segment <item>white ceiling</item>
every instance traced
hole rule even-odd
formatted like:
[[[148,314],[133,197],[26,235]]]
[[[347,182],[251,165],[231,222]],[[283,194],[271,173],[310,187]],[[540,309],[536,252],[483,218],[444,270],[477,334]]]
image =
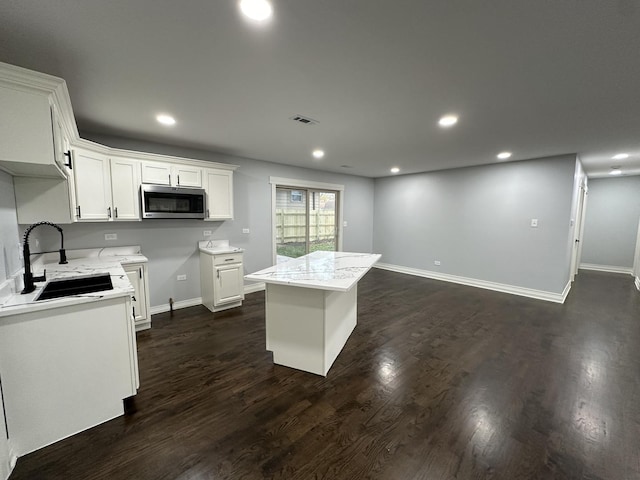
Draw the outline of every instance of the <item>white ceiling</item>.
[[[210,150],[264,160],[373,177],[386,176],[393,165],[408,173],[497,162],[496,153],[510,149],[515,160],[578,152],[590,176],[606,175],[612,165],[620,165],[625,174],[640,174],[640,0],[273,0],[273,22],[259,27],[242,19],[235,0],[48,0],[5,0],[0,3],[0,61],[66,78],[80,131],[110,134]],[[437,126],[440,115],[452,112],[461,116],[458,125],[446,131]],[[179,122],[172,129],[159,125],[153,118],[160,112],[171,112]],[[298,113],[320,121],[319,125],[303,126],[288,119]],[[327,151],[324,160],[313,160],[310,151],[319,146]],[[615,161],[610,158],[621,151],[631,155],[627,160]]]

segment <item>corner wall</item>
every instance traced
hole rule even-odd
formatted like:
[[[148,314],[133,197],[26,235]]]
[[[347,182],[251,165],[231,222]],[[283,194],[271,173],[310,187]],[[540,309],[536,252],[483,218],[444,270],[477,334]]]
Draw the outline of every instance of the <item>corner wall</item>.
[[[466,283],[516,293],[523,289],[541,293],[537,296],[560,301],[569,281],[570,257],[569,243],[573,233],[571,224],[576,170],[576,157],[572,155],[377,179],[375,184],[374,231],[374,251],[383,254],[382,263],[416,270],[434,278],[461,279]],[[530,227],[532,218],[538,220],[537,228]]]

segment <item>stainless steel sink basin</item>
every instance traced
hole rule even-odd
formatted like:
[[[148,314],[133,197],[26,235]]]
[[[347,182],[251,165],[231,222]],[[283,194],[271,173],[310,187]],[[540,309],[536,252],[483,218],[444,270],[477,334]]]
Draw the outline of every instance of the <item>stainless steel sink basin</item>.
[[[63,279],[53,280],[49,282],[35,300],[37,301],[89,293],[112,290],[113,286],[110,275],[107,273],[96,274]]]

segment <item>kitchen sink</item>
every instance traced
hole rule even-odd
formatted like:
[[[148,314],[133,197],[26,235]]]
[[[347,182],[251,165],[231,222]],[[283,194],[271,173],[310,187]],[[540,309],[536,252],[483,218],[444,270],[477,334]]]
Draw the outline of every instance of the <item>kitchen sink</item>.
[[[95,274],[54,280],[47,283],[42,291],[35,300],[37,301],[49,299],[76,295],[103,291],[112,290],[113,286],[110,275],[106,273]]]

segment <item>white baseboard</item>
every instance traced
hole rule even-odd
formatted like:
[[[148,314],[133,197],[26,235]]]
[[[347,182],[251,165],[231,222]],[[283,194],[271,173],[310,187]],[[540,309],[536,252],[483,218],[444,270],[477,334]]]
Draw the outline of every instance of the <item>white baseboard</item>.
[[[635,280],[635,284],[636,288],[640,291],[640,277],[636,277]]]
[[[173,303],[173,308],[174,310],[200,305],[202,304],[202,298],[200,297],[185,300],[177,301]],[[247,294],[265,290],[265,283],[252,283],[244,286],[244,293]],[[169,304],[161,304],[163,305],[151,306],[150,311],[151,315],[167,312],[170,310]]]
[[[511,294],[542,300],[557,303],[564,303],[571,287],[571,282],[568,282],[562,293],[557,293],[532,289],[510,285],[463,277],[407,267],[381,263],[377,263],[374,267],[386,270],[438,280],[491,290]]]
[[[200,297],[185,300],[177,301],[173,303],[173,309],[175,310],[195,306],[202,304],[202,298]],[[153,315],[170,311],[170,304],[161,304],[163,305],[151,306],[150,311],[151,315]]]
[[[580,269],[587,270],[599,271],[613,273],[617,273],[633,275],[633,269],[630,267],[624,267],[605,265],[591,264],[585,263],[581,263],[579,266]]]
[[[265,290],[267,285],[263,282],[258,283],[246,284],[244,287],[244,293],[247,294]]]

